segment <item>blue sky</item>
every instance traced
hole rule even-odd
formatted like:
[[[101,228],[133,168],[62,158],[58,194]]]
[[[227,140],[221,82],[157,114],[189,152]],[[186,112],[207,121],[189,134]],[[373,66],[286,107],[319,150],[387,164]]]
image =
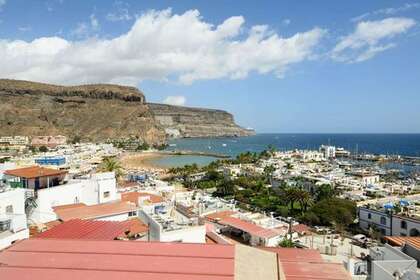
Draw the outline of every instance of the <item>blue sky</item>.
[[[22,79],[63,84],[110,82],[138,86],[145,94],[148,101],[224,109],[234,114],[238,123],[246,127],[254,127],[258,132],[349,133],[420,133],[420,1],[176,1],[32,0],[0,0],[0,77]]]

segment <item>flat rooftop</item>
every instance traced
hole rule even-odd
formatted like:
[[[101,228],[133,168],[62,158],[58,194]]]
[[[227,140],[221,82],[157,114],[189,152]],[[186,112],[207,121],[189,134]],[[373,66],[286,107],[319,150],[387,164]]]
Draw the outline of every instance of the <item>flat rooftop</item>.
[[[53,207],[54,211],[60,220],[65,221],[76,219],[92,219],[122,214],[134,211],[138,209],[136,205],[130,202],[122,201],[111,203],[106,203],[88,206],[82,203],[76,204]]]

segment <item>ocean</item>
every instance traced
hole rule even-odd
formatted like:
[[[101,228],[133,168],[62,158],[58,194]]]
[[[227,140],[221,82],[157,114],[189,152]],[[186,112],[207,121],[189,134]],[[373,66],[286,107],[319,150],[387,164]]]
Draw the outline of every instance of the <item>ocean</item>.
[[[282,151],[294,149],[318,149],[321,144],[328,144],[344,148],[354,153],[366,153],[392,155],[397,154],[408,156],[420,156],[420,134],[258,134],[254,136],[234,138],[198,138],[176,139],[169,141],[170,146],[166,150],[184,150],[206,152],[235,156],[240,153],[248,151],[253,152],[260,152],[271,145]],[[157,164],[166,166],[181,166],[187,164],[196,163],[203,166],[215,159],[210,157],[190,156],[186,158],[161,158]]]

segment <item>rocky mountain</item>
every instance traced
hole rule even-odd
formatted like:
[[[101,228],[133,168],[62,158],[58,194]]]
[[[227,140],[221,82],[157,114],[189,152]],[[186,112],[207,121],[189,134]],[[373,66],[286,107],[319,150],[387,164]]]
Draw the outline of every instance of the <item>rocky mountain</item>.
[[[164,127],[166,134],[172,137],[202,137],[243,136],[248,136],[256,133],[252,130],[245,129],[237,125],[234,121],[233,115],[225,111],[210,109],[194,108],[161,104],[149,103],[148,105],[154,115],[156,120]]]
[[[0,136],[17,135],[64,135],[70,138],[77,136],[86,141],[100,141],[131,136],[140,138],[149,143],[160,143],[165,142],[168,134],[181,137],[216,136],[240,136],[249,135],[250,132],[241,128],[234,123],[232,115],[224,111],[190,108],[146,103],[144,94],[136,88],[123,86],[102,84],[77,86],[60,86],[24,81],[0,79]]]

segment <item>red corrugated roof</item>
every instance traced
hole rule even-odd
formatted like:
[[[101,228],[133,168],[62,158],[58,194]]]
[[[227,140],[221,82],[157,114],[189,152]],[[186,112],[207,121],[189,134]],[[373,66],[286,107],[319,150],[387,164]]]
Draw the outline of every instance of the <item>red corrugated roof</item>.
[[[3,173],[7,175],[29,179],[40,177],[53,176],[64,175],[68,173],[67,171],[60,170],[42,167],[37,166],[33,166],[31,167],[21,168],[17,169],[7,170]]]
[[[267,229],[259,226],[250,222],[245,221],[238,218],[232,217],[227,217],[218,222],[221,224],[226,225],[227,225],[237,229],[241,230],[250,234],[256,236],[264,238],[269,238],[274,237],[279,235],[279,232],[276,231],[271,229]]]
[[[124,201],[121,201],[113,203],[107,203],[87,206],[82,204],[74,204],[74,206],[69,205],[56,207],[53,207],[54,211],[57,215],[60,220],[65,221],[76,219],[93,219],[97,218],[111,216],[131,212],[137,210],[137,206],[132,203]]]
[[[36,238],[49,238],[72,239],[85,239],[108,240],[112,240],[122,235],[126,232],[130,231],[130,224],[126,221],[122,222],[110,221],[104,221],[84,220],[76,219],[65,222],[37,235],[36,234]]]
[[[20,242],[0,253],[0,274],[2,279],[29,279],[34,280],[38,279],[73,280],[74,278],[96,280],[121,279],[154,279],[191,280],[195,279],[206,280],[233,280],[234,268],[234,252],[232,246],[196,244],[141,242],[142,241],[109,241],[38,239],[34,238]]]
[[[401,246],[407,243],[420,250],[420,237],[413,237],[395,236],[386,236],[385,239],[392,245],[397,246]]]
[[[115,280],[119,279],[132,280],[138,279],[155,280],[234,280],[234,266],[235,247],[228,245],[145,242],[139,241],[109,241],[42,239],[35,238],[22,241],[17,243],[0,253],[0,274],[3,279],[36,280],[71,280],[75,279],[106,280]],[[323,262],[318,252],[314,250],[277,248],[273,250],[278,254],[281,268],[287,280],[329,279],[334,280],[346,280],[351,279],[341,264]]]

